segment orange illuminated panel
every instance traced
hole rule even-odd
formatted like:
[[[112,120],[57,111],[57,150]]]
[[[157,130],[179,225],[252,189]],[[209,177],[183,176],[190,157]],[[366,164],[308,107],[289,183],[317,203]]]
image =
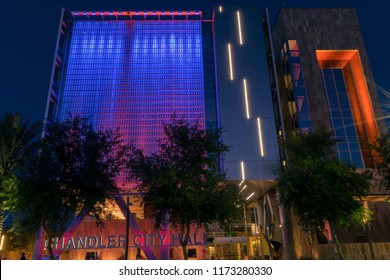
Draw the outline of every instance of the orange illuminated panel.
[[[360,58],[358,50],[317,50],[316,52],[318,63],[321,68],[342,68],[345,77],[350,75],[353,79],[345,79],[346,86],[348,91],[348,96],[350,100],[351,109],[358,134],[359,139],[366,139],[372,144],[379,135],[378,129],[372,104]],[[366,166],[371,160],[363,155],[365,159]]]
[[[353,58],[358,52],[357,50],[317,50],[316,53],[318,61],[320,62],[324,61],[339,60],[347,61],[347,62]]]

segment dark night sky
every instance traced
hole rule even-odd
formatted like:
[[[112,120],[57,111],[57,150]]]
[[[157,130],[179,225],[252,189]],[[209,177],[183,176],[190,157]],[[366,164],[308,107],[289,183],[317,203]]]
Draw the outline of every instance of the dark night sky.
[[[43,120],[59,21],[62,6],[68,11],[77,10],[185,10],[193,9],[202,10],[213,3],[217,4],[237,1],[197,0],[39,0],[35,1],[27,0],[1,0],[0,8],[1,12],[0,19],[0,117],[6,112],[19,112],[25,118],[35,122]],[[388,29],[390,18],[388,12],[390,8],[390,1],[376,0],[367,1],[345,0],[256,0],[239,0],[238,3],[248,2],[261,4],[270,8],[270,19],[274,20],[280,7],[285,3],[285,7],[308,8],[321,7],[325,8],[340,7],[356,7],[372,70],[377,84],[390,92],[390,56],[386,52],[390,42],[390,33]]]

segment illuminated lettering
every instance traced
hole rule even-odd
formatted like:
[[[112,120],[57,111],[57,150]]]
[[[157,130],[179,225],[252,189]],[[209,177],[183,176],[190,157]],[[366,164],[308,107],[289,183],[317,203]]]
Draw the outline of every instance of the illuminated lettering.
[[[116,240],[116,236],[108,236],[108,243],[107,247],[109,248],[113,248],[117,247]]]
[[[65,242],[64,238],[61,238],[61,239],[57,237],[53,239],[52,240],[52,248],[55,250],[59,249],[57,247],[59,244],[61,249],[64,247],[64,240]]]
[[[94,236],[88,236],[88,248],[93,248],[97,247],[98,242],[98,238]]]
[[[153,234],[148,235],[150,236],[151,242],[151,246],[155,246],[155,236],[157,235]]]
[[[133,243],[137,246],[142,246],[144,242],[144,238],[141,234],[137,234],[134,236]],[[142,240],[139,243],[138,239]]]
[[[87,245],[87,237],[82,238],[80,235],[77,239],[76,244],[76,246],[79,250],[80,248],[85,249]]]
[[[175,241],[179,241],[178,245],[180,245],[181,238],[180,233],[176,238],[174,233],[173,235],[172,233],[171,238],[171,245],[174,246],[175,246]]]
[[[193,245],[203,245],[202,241],[197,241],[197,234],[196,233],[194,234],[193,243],[194,241]]]
[[[74,249],[76,248],[73,237],[70,237],[65,246],[64,249]]]
[[[125,240],[126,240],[125,236],[121,235],[119,236],[118,247],[121,248],[125,247]]]
[[[103,236],[100,236],[98,239],[98,243],[97,247],[100,248],[106,248],[106,246],[107,245],[103,244]]]
[[[158,234],[158,238],[159,237],[161,241],[161,245],[165,244],[164,243],[165,237],[166,239],[166,234],[160,235],[162,234]]]
[[[78,249],[103,248],[124,248],[126,237],[123,235],[111,235],[107,236],[80,236],[70,237],[67,241],[64,237],[62,238],[56,237],[52,239],[52,246],[53,250],[73,250]],[[138,247],[143,246],[156,247],[165,245],[168,246],[180,246],[181,242],[181,234],[171,234],[171,240],[167,239],[167,234],[157,234],[136,234],[130,241],[129,247]],[[188,239],[188,245],[204,245],[206,242],[205,232],[203,235],[203,241],[198,238],[202,238],[195,233]],[[45,249],[47,250],[48,242],[46,239],[43,243]]]

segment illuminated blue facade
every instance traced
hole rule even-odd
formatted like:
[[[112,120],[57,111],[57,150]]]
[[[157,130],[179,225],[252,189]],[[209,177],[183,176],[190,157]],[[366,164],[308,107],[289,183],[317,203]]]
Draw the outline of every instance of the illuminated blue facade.
[[[203,20],[201,12],[73,12],[69,14],[64,11],[62,16],[46,116],[47,120],[64,120],[69,113],[90,117],[96,128],[119,128],[127,143],[133,142],[147,153],[157,152],[158,147],[157,140],[163,136],[162,123],[168,122],[173,113],[184,117],[191,122],[198,120],[206,127],[220,127],[224,129],[223,140],[231,148],[223,163],[229,179],[239,181],[246,180],[271,180],[275,177],[274,172],[279,166],[279,160],[274,116],[269,89],[267,67],[260,66],[266,64],[261,25],[257,21],[256,13],[261,13],[260,8],[227,8],[222,11],[217,10],[214,19]],[[231,48],[230,59],[235,61],[229,66],[228,44]],[[127,182],[123,175],[119,181],[122,186]],[[230,76],[229,71],[234,73],[234,80]],[[241,13],[241,19],[237,19],[237,13]]]
[[[211,51],[205,53],[207,59],[213,61],[212,55],[211,25],[207,26],[211,32],[202,31],[202,23],[199,17],[191,20],[87,20],[72,13],[73,20],[64,11],[56,60],[49,102],[47,108],[47,119],[65,120],[69,113],[89,117],[95,127],[99,129],[118,128],[125,142],[134,144],[148,154],[157,152],[159,139],[164,136],[162,124],[169,122],[173,113],[193,123],[197,121],[206,126],[206,112],[209,117],[207,125],[216,127],[215,83],[213,78],[214,70],[213,64],[205,64],[203,57],[204,48]],[[130,187],[124,174],[117,180],[122,188]],[[209,73],[206,84],[204,78],[204,70]],[[206,99],[209,104],[205,104]]]
[[[61,92],[58,119],[64,120],[69,112],[91,117],[94,125],[99,128],[114,128],[118,127],[126,140],[135,142],[141,148],[150,153],[157,151],[157,139],[163,137],[162,122],[170,119],[171,114],[175,113],[179,116],[184,115],[186,119],[193,121],[200,119],[203,123],[205,118],[204,105],[202,43],[201,21],[126,21],[77,21],[73,24],[72,33],[67,62],[66,75]]]

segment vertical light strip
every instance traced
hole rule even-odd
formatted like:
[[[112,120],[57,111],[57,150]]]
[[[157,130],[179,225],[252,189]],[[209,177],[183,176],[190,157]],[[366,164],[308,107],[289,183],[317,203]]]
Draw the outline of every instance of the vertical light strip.
[[[237,13],[237,19],[238,23],[239,37],[240,45],[241,45],[243,44],[242,37],[241,27],[240,14],[238,10]]]
[[[231,50],[231,46],[229,42],[228,47],[229,58],[230,72],[230,77],[232,81],[233,79],[233,72],[232,59]]]
[[[261,125],[260,118],[257,118],[258,130],[259,135],[260,151],[262,157],[264,157],[263,144],[262,140],[262,136]]]
[[[219,6],[219,12],[222,12],[223,10],[222,6]]]
[[[246,116],[248,120],[250,117],[249,108],[248,97],[247,88],[246,79],[243,80],[244,88],[245,101],[246,109]]]
[[[242,189],[241,189],[239,193],[240,193],[246,189],[247,187],[247,185],[244,185]]]
[[[0,245],[0,251],[2,251],[4,240],[5,235],[2,235]]]
[[[244,163],[245,162],[241,161],[241,166],[242,180],[245,180],[245,170]]]

